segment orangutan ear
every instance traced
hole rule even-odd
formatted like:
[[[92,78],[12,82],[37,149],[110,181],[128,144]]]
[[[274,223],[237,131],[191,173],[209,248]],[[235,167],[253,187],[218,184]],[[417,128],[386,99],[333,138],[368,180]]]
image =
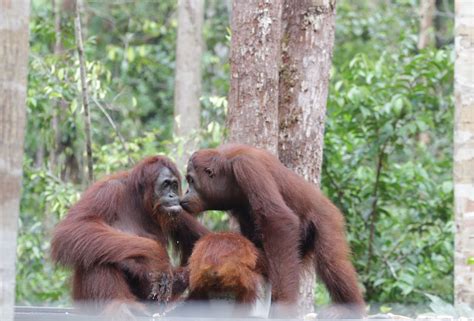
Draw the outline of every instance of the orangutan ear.
[[[214,171],[210,168],[205,168],[205,170],[204,170],[207,175],[211,178],[213,178],[215,175]]]

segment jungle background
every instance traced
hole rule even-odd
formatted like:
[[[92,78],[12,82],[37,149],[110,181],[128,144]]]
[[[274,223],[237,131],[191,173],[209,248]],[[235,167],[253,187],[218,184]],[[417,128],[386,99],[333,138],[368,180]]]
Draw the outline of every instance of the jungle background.
[[[336,34],[328,100],[321,187],[345,214],[354,263],[359,273],[365,297],[375,311],[387,312],[400,306],[453,303],[453,194],[452,171],[453,111],[453,28],[454,6],[452,1],[436,0],[432,44],[421,50],[417,45],[420,28],[419,4],[417,0],[359,1],[339,0],[337,7]],[[73,10],[64,5],[55,10],[52,1],[36,0],[32,2],[30,26],[30,49],[24,170],[19,229],[16,292],[16,304],[37,305],[69,305],[69,271],[53,266],[49,258],[49,241],[52,228],[78,198],[86,185],[83,169],[85,165],[85,139],[80,97],[80,78],[74,33]],[[87,1],[84,16],[85,51],[91,104],[94,174],[98,177],[127,167],[147,155],[162,153],[175,159],[184,153],[181,138],[173,136],[173,100],[177,21],[175,0],[156,1]],[[207,0],[203,32],[205,44],[202,60],[201,130],[195,135],[200,148],[217,146],[226,139],[225,122],[229,84],[229,5],[227,1]],[[229,218],[225,213],[213,212],[201,219],[210,229],[227,229]],[[329,303],[329,298],[322,285],[317,285],[315,298],[317,304]],[[58,20],[60,25],[61,41],[57,42]]]

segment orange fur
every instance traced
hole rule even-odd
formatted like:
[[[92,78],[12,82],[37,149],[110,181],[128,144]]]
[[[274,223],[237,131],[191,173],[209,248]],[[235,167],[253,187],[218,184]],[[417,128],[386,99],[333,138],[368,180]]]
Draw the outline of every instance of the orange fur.
[[[199,237],[207,233],[207,229],[189,214],[184,212],[171,216],[162,210],[155,194],[157,177],[167,167],[177,179],[180,187],[180,175],[175,165],[168,158],[161,156],[152,156],[143,160],[132,169],[106,177],[90,186],[83,194],[80,200],[71,207],[67,215],[55,228],[51,244],[51,254],[53,261],[74,270],[73,281],[73,300],[101,306],[105,303],[112,302],[127,303],[148,300],[153,293],[153,286],[163,285],[174,290],[173,299],[186,289],[187,281],[186,271],[180,269],[173,271],[166,248],[169,240],[173,242],[180,255],[180,265],[186,265],[194,244]],[[167,291],[164,296],[165,301],[169,295]],[[171,280],[172,275],[180,277]]]
[[[334,204],[315,186],[284,166],[279,159],[267,151],[249,146],[238,144],[229,144],[213,149],[199,150],[192,155],[188,163],[186,178],[188,182],[188,189],[180,203],[184,209],[194,214],[210,210],[228,211],[238,221],[241,233],[259,249],[261,256],[266,263],[266,272],[272,288],[272,302],[277,303],[285,310],[284,314],[293,315],[299,296],[301,273],[304,268],[313,268],[328,290],[335,304],[349,305],[353,307],[354,316],[364,316],[364,302],[357,280],[357,274],[350,260],[350,251],[345,235],[345,226],[344,217]]]
[[[253,303],[257,297],[257,290],[259,283],[263,281],[258,265],[258,252],[254,245],[247,239],[241,235],[236,233],[224,232],[226,233],[215,233],[206,235],[197,242],[189,261],[190,279],[190,299],[207,299],[212,298],[212,295],[229,294],[233,296],[238,303]]]

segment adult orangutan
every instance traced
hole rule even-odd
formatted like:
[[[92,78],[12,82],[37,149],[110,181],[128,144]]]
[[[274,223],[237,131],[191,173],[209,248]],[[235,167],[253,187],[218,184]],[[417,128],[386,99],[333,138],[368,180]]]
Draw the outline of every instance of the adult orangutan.
[[[179,204],[179,197],[181,193],[181,179],[175,165],[168,158],[161,156],[153,156],[145,159],[130,170],[106,177],[90,186],[76,204],[72,206],[67,215],[55,228],[51,246],[51,253],[54,261],[68,267],[73,268],[73,299],[77,302],[85,302],[102,307],[104,303],[117,302],[126,314],[130,312],[122,303],[130,304],[140,310],[143,306],[137,302],[149,299],[166,301],[173,295],[170,289],[183,291],[186,287],[187,278],[173,277],[173,270],[166,250],[169,238],[173,241],[180,254],[181,265],[185,265],[192,251],[194,243],[208,231],[189,214],[184,212]],[[109,309],[114,313],[117,308],[109,305]]]
[[[274,156],[267,151],[244,145],[230,144],[214,149],[201,150],[193,154],[189,160],[186,177],[189,187],[181,202],[183,208],[192,213],[198,213],[208,210],[228,210],[238,220],[241,232],[261,250],[267,264],[268,277],[272,286],[272,301],[278,303],[285,313],[292,310],[298,297],[299,283],[302,267],[313,265],[320,279],[325,283],[334,303],[352,306],[351,317],[363,314],[364,302],[357,283],[357,276],[349,258],[349,249],[345,236],[343,216],[333,203],[314,186],[287,168]]]

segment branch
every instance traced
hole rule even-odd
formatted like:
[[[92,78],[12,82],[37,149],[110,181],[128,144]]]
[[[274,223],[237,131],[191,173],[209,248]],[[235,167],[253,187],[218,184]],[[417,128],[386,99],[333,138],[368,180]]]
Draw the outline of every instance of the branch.
[[[338,202],[340,206],[343,207],[342,201],[343,201],[345,196],[344,194],[344,190],[336,181],[332,175],[329,170],[325,169],[327,170],[322,169],[323,175],[325,175],[329,180],[329,182],[333,187],[335,189],[338,196],[337,204]]]
[[[388,145],[395,136],[387,138],[381,147],[379,152],[377,168],[376,179],[374,186],[373,198],[372,205],[371,213],[369,214],[370,222],[370,232],[368,248],[368,259],[366,267],[366,274],[370,269],[373,251],[373,241],[375,234],[375,226],[377,215],[378,192],[381,172],[383,165],[383,157],[387,156],[385,151]],[[400,121],[406,116],[405,113],[401,113],[395,120],[393,124],[394,132],[396,132],[397,127]]]
[[[93,166],[92,153],[91,130],[91,122],[89,110],[89,98],[87,89],[86,76],[86,71],[84,53],[83,40],[80,14],[82,9],[82,0],[76,0],[76,6],[75,29],[75,36],[77,45],[77,49],[79,58],[80,69],[80,73],[82,89],[82,96],[84,112],[85,131],[86,137],[86,150],[87,154],[88,176],[89,183],[93,182]]]
[[[105,116],[116,133],[126,154],[127,154],[128,162],[129,165],[133,165],[133,162],[128,152],[128,150],[126,146],[125,141],[119,130],[117,126],[109,114],[104,107],[100,104],[98,100],[93,96],[92,98],[97,107],[100,109]]]
[[[370,221],[370,233],[368,247],[368,255],[366,269],[367,274],[370,269],[373,252],[373,243],[375,232],[375,224],[377,216],[378,193],[380,181],[381,172],[383,165],[383,160],[385,156],[385,152],[386,142],[381,148],[379,152],[376,173],[376,179],[374,185],[374,189],[372,197],[373,198],[371,207],[371,211],[369,215]]]
[[[62,51],[61,30],[61,14],[59,8],[59,3],[57,3],[57,0],[52,0],[53,11],[54,19],[55,41],[54,48],[54,54],[59,55]]]

